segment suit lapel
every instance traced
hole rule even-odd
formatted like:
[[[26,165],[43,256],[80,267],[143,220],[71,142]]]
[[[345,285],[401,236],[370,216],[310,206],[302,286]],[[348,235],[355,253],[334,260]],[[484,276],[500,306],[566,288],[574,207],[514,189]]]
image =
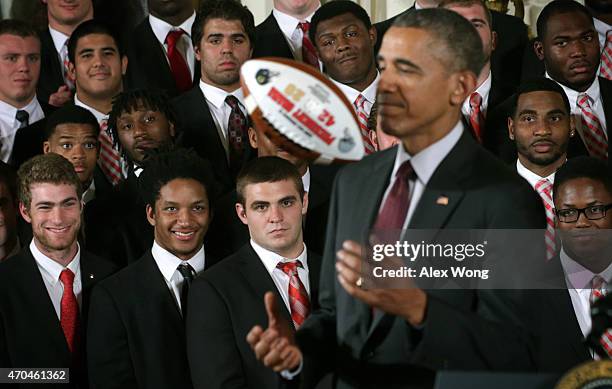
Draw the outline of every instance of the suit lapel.
[[[265,56],[270,56],[270,51],[274,51],[275,55],[291,59],[294,58],[293,54],[276,19],[272,13],[271,13],[262,24],[259,33],[261,37],[258,41],[261,45],[265,44],[268,47],[255,51],[259,52]]]
[[[209,128],[204,129],[198,136],[203,136],[215,147],[210,147],[212,152],[214,149],[214,154],[209,157],[212,160],[223,160],[229,174],[229,165],[227,161],[227,157],[224,146],[217,131],[216,125],[209,108],[206,99],[199,86],[192,89],[195,97],[194,101],[196,101],[199,108],[193,112],[200,117],[197,120],[198,123],[209,123]]]
[[[555,319],[551,321],[557,323],[557,328],[554,332],[564,335],[557,337],[568,342],[574,350],[579,360],[588,360],[592,358],[584,344],[584,338],[578,322],[576,318],[574,310],[568,290],[563,289],[561,290],[552,290],[556,295],[552,298],[548,299],[550,308],[553,312]]]
[[[150,249],[141,259],[141,272],[138,282],[140,285],[139,289],[146,291],[143,295],[152,296],[160,296],[161,308],[163,317],[167,317],[171,322],[175,328],[182,328],[184,325],[181,312],[176,300],[173,294],[167,286],[166,281],[158,267],[150,251]]]
[[[599,76],[600,88],[600,93],[603,106],[607,132],[608,140],[612,139],[612,82]]]
[[[310,251],[307,252],[308,268],[308,275],[310,288],[310,292],[311,312],[312,312],[314,308],[318,306],[318,296],[319,278],[321,267],[322,258]]]
[[[162,79],[160,83],[167,86],[167,89],[177,90],[176,83],[174,79],[165,53],[162,47],[153,32],[150,24],[148,18],[145,18],[142,23],[142,38],[139,43],[145,47],[141,52],[145,56],[142,63],[149,67],[154,67],[157,69],[153,70],[149,69],[149,73],[151,73]]]

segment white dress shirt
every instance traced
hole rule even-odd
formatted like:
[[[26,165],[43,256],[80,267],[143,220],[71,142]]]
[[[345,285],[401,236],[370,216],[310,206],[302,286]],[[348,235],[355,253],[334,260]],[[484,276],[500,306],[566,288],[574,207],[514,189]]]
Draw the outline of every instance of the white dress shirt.
[[[229,93],[221,89],[201,81],[200,82],[200,88],[205,97],[207,103],[211,113],[228,159],[229,157],[228,123],[232,108],[224,101],[228,95],[232,95],[238,99],[240,108],[244,115],[247,116],[247,112],[244,103],[244,95],[242,89],[239,88]]]
[[[75,275],[73,283],[73,290],[80,308],[82,297],[82,288],[80,262],[80,247],[77,242],[77,253],[71,262],[65,267],[43,254],[32,240],[29,247],[37,265],[59,321],[61,318],[61,301],[64,290],[64,286],[60,280],[60,274],[66,268],[70,269]]]
[[[309,192],[310,185],[311,181],[311,174],[309,169],[307,166],[307,169],[305,173],[302,177],[302,181],[304,189],[305,192]]]
[[[600,45],[600,49],[602,52],[605,46],[607,32],[612,29],[612,26],[596,18],[593,18],[594,26],[598,34],[598,37]]]
[[[535,189],[536,184],[542,179],[547,179],[552,185],[554,182],[555,172],[546,177],[542,177],[536,174],[528,169],[517,159],[516,166],[518,174],[522,177],[527,180],[531,187]]]
[[[185,261],[177,257],[162,247],[155,241],[154,242],[151,251],[153,257],[159,269],[163,276],[167,286],[174,297],[178,307],[181,308],[181,292],[184,280],[182,275],[178,270],[178,266],[183,263],[188,263],[194,269],[196,274],[197,274],[203,271],[205,266],[205,255],[204,246],[191,258]]]
[[[592,100],[591,106],[593,110],[600,122],[604,133],[607,139],[607,126],[600,91],[600,86],[598,77],[595,77],[594,81],[588,89],[584,93],[588,94]],[[558,83],[563,89],[569,101],[571,109],[571,113],[575,118],[575,122],[576,128],[580,136],[583,137],[583,130],[581,110],[577,103],[579,92],[571,89],[562,84]],[[546,74],[546,78],[551,78],[547,72]]]
[[[106,114],[99,111],[94,108],[87,105],[81,101],[79,99],[77,94],[75,93],[74,99],[75,105],[79,106],[86,109],[92,113],[100,125],[103,121],[108,120],[110,114]]]
[[[273,280],[279,292],[288,311],[291,312],[288,291],[290,277],[280,269],[277,268],[278,263],[286,261],[292,262],[293,261],[298,260],[302,263],[303,267],[298,267],[298,276],[310,297],[309,273],[307,259],[307,252],[305,244],[302,251],[298,258],[285,258],[260,246],[251,239],[250,243],[253,249],[256,253]]]
[[[314,13],[301,20],[280,11],[274,8],[272,12],[292,52],[295,59],[299,61],[303,61],[302,54],[302,48],[303,32],[299,27],[299,22],[310,22]]]
[[[574,312],[584,337],[588,335],[591,329],[592,324],[590,312],[590,302],[589,300],[591,293],[590,283],[595,274],[590,271],[577,262],[570,258],[562,247],[560,254],[560,258],[563,269]],[[599,273],[601,277],[609,282],[612,278],[612,263],[603,272]],[[610,284],[606,286],[610,289]]]
[[[167,56],[167,51],[168,47],[165,41],[169,32],[172,30],[177,30],[181,29],[186,32],[180,37],[179,49],[183,54],[188,66],[189,66],[190,73],[193,77],[195,65],[195,57],[193,45],[191,39],[191,30],[196,16],[195,12],[179,26],[174,26],[150,14],[149,15],[149,22],[153,32],[158,41],[163,48]],[[169,61],[167,57],[165,58]]]
[[[382,211],[383,207],[388,195],[396,180],[396,174],[403,162],[410,159],[413,169],[417,176],[417,180],[409,179],[410,195],[410,204],[406,218],[403,225],[403,231],[407,228],[422,194],[429,180],[442,161],[456,144],[459,140],[464,130],[463,124],[460,120],[450,132],[441,139],[424,149],[414,156],[410,156],[404,148],[402,143],[399,144],[393,169],[391,173],[389,184],[384,193],[383,200],[380,205],[379,212]]]
[[[474,92],[477,92],[482,98],[481,107],[481,111],[486,118],[486,114],[488,107],[488,101],[491,88],[492,78],[490,70],[488,76],[485,80]],[[471,94],[467,97],[462,106],[462,114],[469,120],[471,112],[470,99]]]
[[[355,101],[360,94],[365,98],[364,107],[366,113],[369,117],[371,109],[373,105],[376,100],[377,88],[380,78],[379,72],[377,71],[376,77],[371,84],[362,91],[361,92],[345,84],[336,81],[330,78],[333,83],[340,89],[347,98],[352,105],[354,110],[356,108],[354,105]]]
[[[21,124],[16,118],[17,110],[25,110],[29,115],[28,121],[30,125],[44,118],[44,113],[35,95],[28,104],[22,108],[17,108],[1,100],[0,101],[0,141],[1,145],[0,150],[0,159],[5,162],[8,162],[12,152],[16,133]]]
[[[65,59],[62,55],[62,50],[66,43],[69,39],[69,36],[59,31],[54,29],[49,25],[49,29],[52,40],[60,61],[60,64],[62,67]],[[67,53],[64,49],[65,55],[67,55]]]

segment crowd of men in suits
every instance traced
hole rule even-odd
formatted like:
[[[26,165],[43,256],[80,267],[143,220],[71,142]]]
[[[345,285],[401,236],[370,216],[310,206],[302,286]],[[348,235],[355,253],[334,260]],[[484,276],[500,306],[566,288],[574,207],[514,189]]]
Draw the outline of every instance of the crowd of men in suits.
[[[590,305],[605,295],[612,278],[612,241],[605,233],[612,225],[612,175],[608,161],[612,95],[612,7],[606,0],[554,0],[543,9],[537,21],[537,37],[529,42],[526,26],[518,18],[488,10],[482,0],[417,0],[415,6],[389,20],[374,25],[366,11],[353,1],[275,0],[272,14],[256,27],[252,13],[237,0],[204,0],[196,11],[191,0],[148,0],[149,15],[123,38],[96,15],[91,0],[45,0],[49,27],[38,32],[25,22],[9,19],[0,22],[0,368],[70,368],[70,388],[380,388],[431,387],[436,372],[443,370],[540,371],[560,373],[579,363],[612,355],[612,329],[588,347],[584,341],[591,331]],[[563,281],[563,289],[534,291],[387,289],[362,289],[362,265],[370,230],[398,230],[405,236],[413,229],[532,229],[542,231],[542,263]],[[318,166],[281,148],[250,120],[240,84],[240,67],[246,60],[270,55],[305,62],[331,79],[355,110],[366,157],[346,166]]]

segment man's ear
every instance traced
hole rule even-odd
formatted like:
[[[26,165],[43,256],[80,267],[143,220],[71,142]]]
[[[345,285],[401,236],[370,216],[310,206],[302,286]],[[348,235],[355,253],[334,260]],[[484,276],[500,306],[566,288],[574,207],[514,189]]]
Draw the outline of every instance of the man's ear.
[[[464,102],[467,97],[475,90],[477,82],[476,80],[476,76],[473,72],[469,71],[462,71],[451,75],[452,81],[449,85],[451,85],[452,90],[450,92],[450,102],[452,106],[461,106]]]
[[[125,75],[127,71],[128,62],[128,58],[125,54],[121,59],[121,67],[122,75],[126,76]]]
[[[378,40],[377,31],[373,24],[368,31],[368,33],[371,43],[372,48],[374,48]]]
[[[248,219],[246,214],[246,210],[244,206],[240,203],[236,203],[235,206],[236,212],[238,217],[241,221],[243,224],[248,225]]]
[[[174,139],[176,135],[175,124],[173,122],[169,121],[168,120],[169,128],[169,133],[171,137],[172,138]]]
[[[46,154],[50,152],[50,145],[49,141],[45,141],[43,144],[43,153]]]
[[[257,134],[254,128],[253,127],[249,127],[248,130],[248,134],[249,142],[252,148],[256,149],[258,148],[257,141]]]
[[[491,47],[492,51],[495,51],[496,47],[497,49],[498,39],[497,33],[496,31],[492,31],[491,34]]]
[[[200,49],[198,45],[195,45],[193,46],[194,50],[194,54],[197,61],[202,62],[201,53]]]
[[[304,216],[307,214],[309,198],[308,197],[308,192],[304,192],[304,194],[302,202],[302,215]]]
[[[75,64],[69,61],[68,64],[68,71],[72,80],[76,80],[76,69]],[[76,59],[75,60],[76,62]]]
[[[28,208],[27,209],[25,205],[23,202],[19,201],[19,211],[22,217],[26,222],[31,224],[32,221],[30,216]]]
[[[570,137],[572,137],[575,135],[576,131],[575,119],[574,115],[570,115]]]
[[[538,40],[535,40],[533,44],[533,48],[535,53],[539,60],[543,61],[544,59],[544,51],[542,42]]]
[[[507,122],[508,133],[509,139],[513,140],[515,139],[514,130],[514,123],[512,118],[510,117],[508,117]]]
[[[146,206],[146,213],[147,219],[150,225],[154,227],[156,223],[155,216],[155,212],[152,206],[148,204]]]

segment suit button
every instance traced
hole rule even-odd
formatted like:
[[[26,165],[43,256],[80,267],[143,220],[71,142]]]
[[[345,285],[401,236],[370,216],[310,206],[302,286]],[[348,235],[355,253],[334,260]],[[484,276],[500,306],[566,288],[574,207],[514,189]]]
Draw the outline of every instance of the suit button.
[[[371,351],[366,354],[366,359],[373,359],[375,355],[374,351]]]

